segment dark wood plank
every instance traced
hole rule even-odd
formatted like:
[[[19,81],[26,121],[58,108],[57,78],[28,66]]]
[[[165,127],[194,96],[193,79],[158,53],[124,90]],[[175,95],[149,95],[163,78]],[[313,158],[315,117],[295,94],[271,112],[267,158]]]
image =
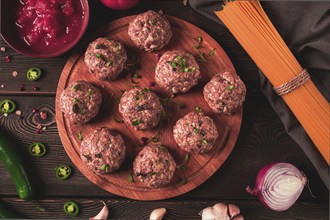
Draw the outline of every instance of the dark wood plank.
[[[265,208],[258,200],[184,200],[176,201],[148,202],[144,202],[122,199],[103,199],[109,210],[109,219],[128,219],[133,220],[144,219],[148,219],[153,209],[160,208],[166,208],[167,213],[163,219],[183,219],[193,220],[202,218],[198,214],[202,209],[220,202],[237,204],[240,208],[242,213],[246,220],[264,219],[271,220],[280,220],[284,219],[289,220],[309,220],[313,219],[324,220],[328,219],[328,208],[326,204],[318,203],[301,202],[297,203],[287,211],[281,212],[275,212]],[[47,218],[69,218],[63,211],[63,206],[66,201],[71,200],[75,201],[79,204],[81,213],[73,219],[93,217],[102,209],[103,205],[100,199],[93,198],[89,199],[77,199],[75,197],[62,199],[46,198],[37,202],[41,207],[45,208],[45,212],[40,211],[30,202],[9,198],[2,199],[7,206],[16,212],[28,218],[36,218],[40,219]]]

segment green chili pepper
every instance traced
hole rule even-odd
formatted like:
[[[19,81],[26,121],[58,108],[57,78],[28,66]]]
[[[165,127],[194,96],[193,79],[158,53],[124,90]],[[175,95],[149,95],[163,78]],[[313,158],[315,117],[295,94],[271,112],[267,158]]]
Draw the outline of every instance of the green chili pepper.
[[[43,143],[39,142],[33,142],[29,147],[29,151],[32,156],[35,156],[40,157],[45,155],[47,150],[45,145]]]
[[[5,113],[11,113],[16,110],[16,106],[15,102],[11,101],[13,100],[7,99],[5,99],[1,101],[0,104],[0,112]]]
[[[34,81],[38,80],[41,76],[42,72],[40,68],[36,68],[34,67],[29,69],[28,68],[27,75],[27,79],[30,81]]]
[[[71,168],[67,165],[59,165],[56,169],[56,177],[59,179],[64,180],[68,178],[71,174]]]
[[[15,147],[6,137],[0,130],[0,160],[1,160],[8,171],[15,185],[19,198],[26,200],[31,198],[33,195],[33,191],[25,170],[25,167],[19,154],[16,152]]]
[[[72,217],[77,216],[79,213],[79,208],[78,204],[72,201],[69,201],[65,203],[64,206],[64,212],[68,215]]]

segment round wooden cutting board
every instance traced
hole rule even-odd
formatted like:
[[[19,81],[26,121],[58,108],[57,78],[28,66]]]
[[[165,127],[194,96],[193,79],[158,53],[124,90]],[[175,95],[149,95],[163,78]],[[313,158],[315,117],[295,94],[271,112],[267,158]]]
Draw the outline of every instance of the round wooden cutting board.
[[[200,185],[216,172],[230,154],[238,137],[242,118],[242,109],[232,116],[221,115],[213,113],[205,101],[202,93],[203,87],[215,73],[226,71],[235,71],[233,66],[227,55],[215,40],[196,26],[175,17],[167,16],[172,26],[173,35],[169,44],[163,49],[155,53],[149,53],[136,48],[127,33],[129,22],[136,16],[128,16],[112,22],[90,35],[72,55],[66,63],[59,81],[56,97],[56,116],[59,134],[66,152],[76,167],[93,183],[114,194],[129,198],[140,200],[159,200],[174,197],[186,193]],[[186,94],[180,94],[170,100],[165,109],[165,117],[158,128],[151,131],[136,131],[128,125],[118,122],[121,118],[118,109],[118,101],[123,90],[128,90],[134,86],[148,87],[150,82],[154,81],[154,69],[159,58],[165,51],[179,49],[187,51],[199,59],[202,52],[206,61],[200,63],[202,78],[198,85]],[[175,142],[172,134],[173,126],[177,120],[195,109],[195,105],[201,107],[205,113],[215,121],[219,133],[219,137],[211,151],[202,155],[191,154],[183,169],[177,169],[170,184],[165,187],[153,189],[144,186],[133,173],[132,164],[135,157],[142,148],[141,141],[142,137],[150,138],[156,135],[160,143],[168,148],[178,165],[184,161],[187,153],[181,150]],[[136,72],[142,77],[134,78],[133,85],[130,73],[122,73],[118,79],[112,82],[100,81],[93,75],[89,73],[84,61],[84,53],[89,43],[97,38],[106,36],[124,43],[130,57],[139,55],[141,68]],[[80,158],[79,149],[81,142],[78,137],[80,132],[83,138],[102,125],[108,127],[122,134],[127,148],[126,158],[121,169],[113,173],[101,176],[94,173],[86,167]],[[60,105],[59,101],[62,91],[67,87],[69,83],[76,80],[82,80],[89,81],[100,89],[103,96],[103,100],[99,114],[90,122],[81,126],[75,126],[66,119],[60,110]],[[171,97],[156,85],[149,88],[163,98]],[[197,36],[203,37],[199,49],[193,47],[197,42]],[[129,181],[131,173],[133,176],[134,182]]]

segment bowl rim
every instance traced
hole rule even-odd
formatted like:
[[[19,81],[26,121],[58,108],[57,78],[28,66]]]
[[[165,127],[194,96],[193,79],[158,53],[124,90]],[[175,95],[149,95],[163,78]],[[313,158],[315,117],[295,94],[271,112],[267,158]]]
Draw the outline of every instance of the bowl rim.
[[[80,29],[79,33],[75,39],[65,47],[60,47],[60,49],[52,53],[36,53],[32,51],[25,51],[18,49],[11,44],[2,33],[2,29],[0,29],[0,35],[2,38],[7,44],[9,46],[14,50],[19,53],[26,56],[33,58],[49,58],[56,57],[63,54],[67,52],[77,45],[82,38],[85,33],[89,23],[90,13],[89,3],[88,0],[78,0],[81,2],[84,12],[84,17],[82,23],[81,29]]]

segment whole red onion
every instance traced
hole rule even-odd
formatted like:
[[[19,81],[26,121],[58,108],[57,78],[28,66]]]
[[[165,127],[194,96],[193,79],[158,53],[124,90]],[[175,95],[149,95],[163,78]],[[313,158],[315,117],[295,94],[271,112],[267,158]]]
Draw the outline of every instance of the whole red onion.
[[[296,201],[302,193],[303,189],[307,182],[307,179],[303,172],[297,169],[296,167],[289,163],[274,163],[266,166],[261,169],[258,173],[256,180],[255,188],[253,190],[247,185],[246,191],[251,194],[257,195],[262,203],[267,207],[275,211],[284,211],[290,208]]]

